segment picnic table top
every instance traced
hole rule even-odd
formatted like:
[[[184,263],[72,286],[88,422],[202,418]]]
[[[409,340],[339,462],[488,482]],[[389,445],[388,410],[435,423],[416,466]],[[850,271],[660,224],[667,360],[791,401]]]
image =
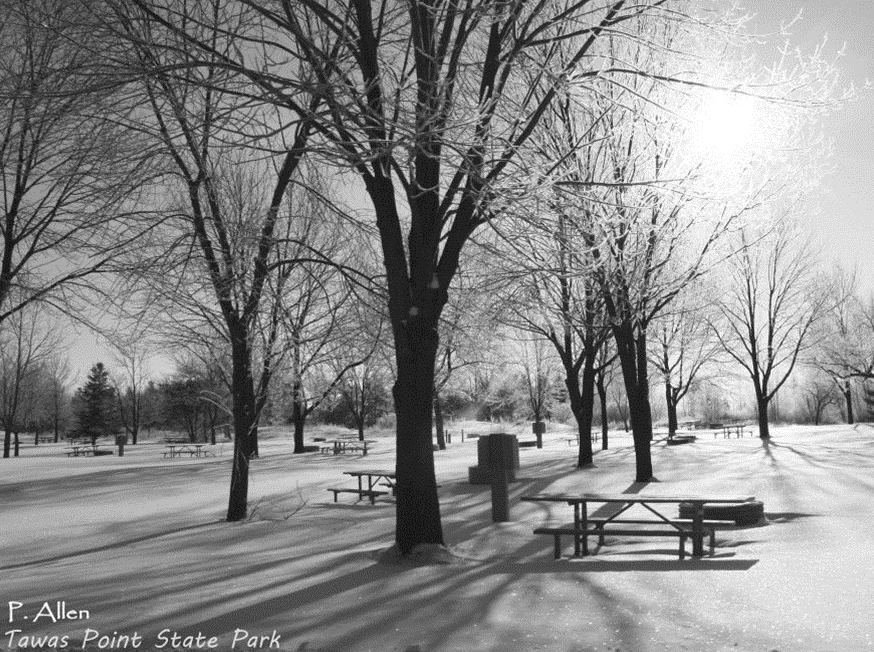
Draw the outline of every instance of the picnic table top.
[[[695,495],[673,496],[646,495],[640,494],[606,494],[584,493],[582,494],[539,494],[528,496],[522,496],[519,500],[535,502],[565,502],[571,504],[576,503],[593,502],[616,503],[693,503],[697,504],[710,503],[740,503],[754,501],[754,496],[733,497],[719,496],[699,496]]]
[[[395,471],[383,470],[356,470],[352,471],[345,471],[342,473],[355,477],[367,476],[378,477],[394,478],[396,475]]]
[[[364,443],[367,444],[377,443],[377,440],[366,439],[364,440],[344,438],[337,439],[332,439],[326,440],[326,443],[332,443],[355,444],[360,444]]]

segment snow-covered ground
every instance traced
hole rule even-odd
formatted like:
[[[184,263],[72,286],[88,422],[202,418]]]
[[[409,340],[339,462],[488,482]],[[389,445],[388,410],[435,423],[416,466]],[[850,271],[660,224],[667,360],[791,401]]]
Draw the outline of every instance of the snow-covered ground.
[[[874,646],[874,427],[862,425],[774,428],[772,442],[706,436],[686,446],[653,445],[657,483],[633,488],[633,452],[629,436],[612,432],[611,450],[597,453],[595,469],[575,470],[575,451],[562,433],[548,433],[544,449],[522,449],[520,481],[511,485],[511,523],[492,524],[489,487],[467,484],[467,468],[476,461],[476,441],[456,442],[436,455],[444,531],[455,563],[426,566],[379,563],[380,554],[393,543],[393,500],[384,496],[373,505],[342,493],[336,505],[327,487],[354,485],[344,470],[394,467],[392,438],[385,433],[369,455],[292,455],[289,436],[275,433],[261,442],[261,458],[253,462],[249,520],[231,525],[223,521],[228,496],[230,445],[218,446],[215,459],[164,459],[159,443],[126,447],[125,457],[67,458],[55,444],[24,448],[20,460],[0,460],[0,608],[2,648],[31,647],[23,636],[57,636],[56,644],[79,650],[89,629],[87,650],[169,649],[198,641],[169,641],[174,630],[183,636],[217,637],[216,650],[231,650],[235,629],[263,639],[237,641],[233,650],[280,648],[308,652],[588,651],[633,652],[699,650],[854,652]],[[586,559],[553,561],[551,538],[533,536],[532,529],[546,522],[568,521],[568,507],[518,502],[518,495],[549,491],[629,491],[753,495],[764,502],[769,524],[722,533],[715,558],[676,560],[676,542],[668,539],[616,540]],[[56,617],[60,600],[66,610],[88,610],[88,620],[34,619],[45,602]],[[22,604],[9,623],[9,602]]]

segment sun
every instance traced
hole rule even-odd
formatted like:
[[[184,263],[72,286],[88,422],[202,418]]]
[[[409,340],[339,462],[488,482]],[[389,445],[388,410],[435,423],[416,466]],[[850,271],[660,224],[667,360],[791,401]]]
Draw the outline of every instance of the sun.
[[[749,154],[755,147],[759,138],[756,105],[754,98],[729,92],[714,93],[709,94],[696,109],[695,115],[691,116],[693,146],[704,160],[735,159]]]

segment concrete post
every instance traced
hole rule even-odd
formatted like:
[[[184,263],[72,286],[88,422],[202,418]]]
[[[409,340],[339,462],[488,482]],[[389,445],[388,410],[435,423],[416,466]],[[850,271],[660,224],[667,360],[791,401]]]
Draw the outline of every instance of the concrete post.
[[[510,521],[508,491],[509,477],[514,468],[518,468],[518,443],[514,435],[499,433],[487,436],[485,444],[485,449],[490,478],[492,501],[492,522],[503,522]]]

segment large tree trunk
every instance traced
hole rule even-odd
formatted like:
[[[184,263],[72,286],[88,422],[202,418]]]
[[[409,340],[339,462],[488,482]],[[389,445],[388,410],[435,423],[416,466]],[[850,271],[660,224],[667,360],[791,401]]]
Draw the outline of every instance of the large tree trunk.
[[[758,421],[760,438],[764,440],[770,439],[768,415],[769,400],[760,395],[756,397],[757,403]]]
[[[135,393],[134,398],[134,411],[132,415],[131,441],[132,445],[136,445],[138,440],[138,436],[141,418],[141,411],[139,405],[139,398],[137,398]]]
[[[395,191],[389,176],[365,176],[367,191],[373,203],[380,235],[389,295],[388,306],[393,332],[397,374],[393,390],[396,418],[396,544],[400,555],[407,555],[419,544],[444,544],[434,465],[434,453],[432,439],[432,415],[439,318],[447,299],[447,289],[458,264],[459,241],[449,238],[442,253],[443,278],[433,266],[438,240],[433,241],[435,249],[430,248],[422,228],[438,224],[439,197],[436,191],[439,180],[438,157],[419,156],[417,162],[417,177],[427,177],[429,168],[434,175],[408,196],[413,220],[406,252],[401,227],[402,221],[395,203]],[[469,219],[474,207],[471,200],[462,208]],[[456,214],[455,221],[463,218]],[[459,234],[462,239],[468,234]]]
[[[4,437],[3,458],[9,458],[11,453],[11,447],[12,435],[10,427],[6,427],[4,431]]]
[[[652,421],[648,392],[648,388],[633,387],[627,388],[630,419],[635,451],[636,469],[636,482],[650,482],[653,478],[653,471],[651,459]]]
[[[253,409],[252,412],[252,424],[249,429],[248,438],[248,458],[251,459],[259,457],[258,438],[257,411]]]
[[[252,440],[255,434],[255,395],[251,364],[251,352],[244,328],[236,328],[232,333],[232,409],[235,435],[234,440],[233,462],[227,521],[238,521],[244,519],[247,515],[248,486],[249,478],[249,465],[254,449]]]
[[[667,410],[668,422],[668,432],[669,438],[673,437],[676,433],[678,428],[677,411],[677,392],[671,387],[670,383],[666,383],[665,386]]]
[[[434,465],[432,434],[432,414],[435,364],[438,340],[436,324],[406,324],[395,325],[397,376],[393,389],[393,394],[397,419],[396,430],[397,445],[396,488],[396,541],[400,554],[406,555],[418,544],[444,544]]]
[[[653,473],[651,457],[652,422],[645,351],[645,335],[640,334],[635,338],[630,325],[621,325],[614,328],[614,332],[627,398],[635,451],[636,471],[635,482],[650,482],[653,478]]]
[[[594,356],[590,355],[586,359],[582,372],[581,402],[579,415],[580,445],[578,460],[578,468],[593,464],[592,430],[592,424],[594,412],[594,387],[595,381]]]
[[[302,410],[298,414],[294,415],[293,423],[294,427],[294,449],[293,453],[304,453],[304,436],[306,416]]]
[[[576,369],[566,369],[565,382],[572,411],[577,422],[579,445],[578,459],[577,464],[578,468],[589,466],[593,463],[593,454],[591,436],[591,425],[593,409],[593,396],[589,401],[589,406],[585,405],[585,395],[580,385],[580,379]]]
[[[851,384],[849,379],[844,379],[843,393],[846,405],[846,421],[849,425],[854,423],[854,417],[852,401],[852,391]]]
[[[304,453],[304,432],[306,417],[305,407],[303,403],[302,383],[298,380],[294,380],[292,387],[292,412],[291,419],[294,426],[294,447],[293,454]]]
[[[442,405],[439,394],[436,390],[434,396],[434,417],[437,445],[439,450],[445,450],[446,446]]]
[[[362,378],[357,408],[354,415],[358,434],[359,441],[364,441],[364,434],[366,414],[366,406],[369,399],[367,395],[366,378],[366,372]]]

